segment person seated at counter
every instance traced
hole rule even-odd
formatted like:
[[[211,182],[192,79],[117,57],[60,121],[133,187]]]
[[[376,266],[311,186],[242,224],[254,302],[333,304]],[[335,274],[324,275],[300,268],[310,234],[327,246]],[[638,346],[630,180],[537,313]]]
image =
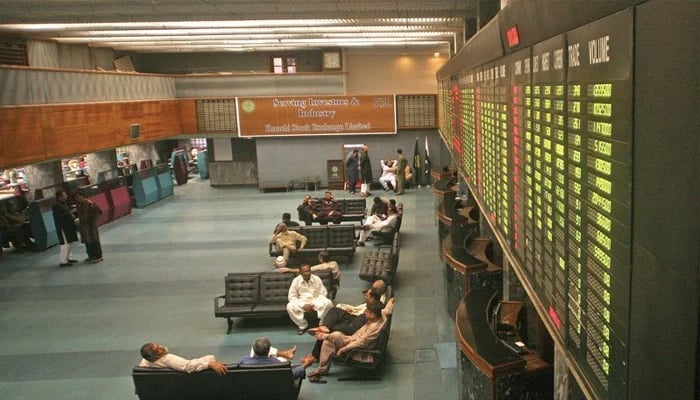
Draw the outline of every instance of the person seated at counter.
[[[7,244],[12,243],[18,253],[34,249],[34,243],[31,238],[31,228],[27,217],[24,213],[17,211],[12,211],[7,203],[3,202],[0,205],[0,231],[2,231],[2,238]]]

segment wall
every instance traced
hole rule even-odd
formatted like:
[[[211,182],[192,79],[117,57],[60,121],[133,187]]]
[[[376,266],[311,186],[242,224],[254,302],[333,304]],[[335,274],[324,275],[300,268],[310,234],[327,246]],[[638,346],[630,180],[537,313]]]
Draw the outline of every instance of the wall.
[[[436,71],[442,66],[447,59],[447,54],[443,53],[437,58],[433,53],[407,53],[403,54],[381,49],[372,50],[352,49],[344,49],[344,69],[347,73],[347,94],[354,94],[432,94],[437,93]]]
[[[274,55],[278,57],[281,53],[174,53],[148,54],[130,54],[137,71],[145,73],[184,74],[229,72],[244,73],[270,73],[270,57]],[[297,63],[297,72],[321,72],[321,51],[294,51]]]
[[[178,77],[176,81],[176,97],[181,98],[189,98],[198,97],[202,98],[221,97],[287,95],[319,94],[323,95],[344,94],[344,78],[342,73],[272,74],[265,74],[227,75],[207,75]]]
[[[81,45],[60,44],[55,42],[29,40],[27,43],[27,51],[28,65],[32,67],[86,69],[114,70],[113,59],[114,61],[114,53],[111,49],[92,47]]]
[[[345,156],[342,150],[343,144],[350,144],[363,143],[369,146],[370,159],[374,171],[379,168],[379,161],[384,158],[396,158],[396,149],[400,147],[411,165],[416,138],[418,137],[420,155],[423,160],[425,136],[428,137],[431,154],[431,162],[435,169],[445,162],[449,163],[449,153],[444,153],[442,144],[436,131],[432,130],[401,131],[396,135],[380,135],[330,136],[311,138],[256,138],[258,163],[258,172],[260,181],[284,181],[293,178],[297,179],[307,176],[321,176],[321,186],[327,186],[326,160],[344,160]]]

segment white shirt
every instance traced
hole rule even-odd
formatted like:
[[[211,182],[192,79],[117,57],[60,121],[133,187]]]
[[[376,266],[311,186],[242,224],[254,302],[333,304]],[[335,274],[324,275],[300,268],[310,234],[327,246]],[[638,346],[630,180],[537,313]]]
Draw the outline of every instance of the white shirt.
[[[333,279],[340,279],[340,270],[337,261],[329,261],[329,262],[318,264],[310,267],[312,272],[317,271],[330,270],[332,275]]]
[[[302,275],[297,276],[292,282],[288,294],[288,301],[302,308],[305,304],[313,303],[315,299],[321,297],[325,298],[327,294],[327,291],[322,281],[322,279],[312,273],[308,282],[304,280]]]
[[[371,231],[380,231],[384,228],[392,228],[396,225],[397,219],[397,214],[393,214],[388,216],[383,220],[379,217],[375,215],[370,216],[367,220],[366,223],[369,227]]]
[[[394,177],[395,176],[396,166],[396,161],[394,160],[391,168],[387,165],[385,160],[381,160],[380,163],[381,163],[382,171],[382,178]]]
[[[201,371],[209,368],[208,364],[212,361],[216,361],[214,355],[207,355],[199,358],[188,360],[173,354],[169,353],[154,362],[151,362],[143,358],[139,364],[140,367],[163,368],[169,368],[178,371],[189,373]]]

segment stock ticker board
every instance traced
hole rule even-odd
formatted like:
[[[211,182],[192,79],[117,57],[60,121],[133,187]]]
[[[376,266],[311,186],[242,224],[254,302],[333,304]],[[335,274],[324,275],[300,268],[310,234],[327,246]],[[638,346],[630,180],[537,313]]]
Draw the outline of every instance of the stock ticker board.
[[[545,310],[556,334],[600,398],[613,399],[626,392],[629,330],[629,294],[631,251],[631,180],[633,19],[631,12],[625,11],[583,26],[454,77],[449,91],[442,83],[443,104],[448,101],[451,114],[440,130],[449,132],[452,150],[468,183],[483,206],[483,212],[510,248],[514,265],[527,279]]]

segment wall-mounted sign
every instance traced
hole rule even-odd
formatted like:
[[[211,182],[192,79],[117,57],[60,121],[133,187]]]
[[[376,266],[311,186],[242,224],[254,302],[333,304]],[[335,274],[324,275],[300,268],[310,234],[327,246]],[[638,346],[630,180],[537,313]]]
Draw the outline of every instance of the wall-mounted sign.
[[[362,96],[306,96],[284,97],[237,97],[239,137],[276,136],[376,134],[396,134],[395,95],[366,95]]]

